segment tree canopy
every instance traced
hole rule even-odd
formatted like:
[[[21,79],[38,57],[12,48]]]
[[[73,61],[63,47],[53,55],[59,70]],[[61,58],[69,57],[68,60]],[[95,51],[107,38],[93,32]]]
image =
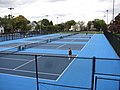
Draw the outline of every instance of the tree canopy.
[[[24,17],[25,16],[20,15],[16,17],[15,20],[15,29],[20,29],[22,31],[28,30],[28,26],[27,25],[31,22]]]
[[[47,20],[49,19],[44,19],[37,21],[39,22],[35,21],[34,22],[35,25],[32,24],[34,23],[29,23],[31,22],[24,17],[25,16],[20,15],[16,17],[10,18],[10,15],[9,15],[7,16],[6,16],[2,18],[0,18],[0,24],[4,26],[5,30],[5,31],[9,32],[10,31],[23,31],[27,32],[29,30],[36,30],[34,31],[38,30],[37,31],[41,30],[45,32],[49,32],[47,33],[52,32],[69,31],[69,30],[71,27],[72,26],[76,25],[76,29],[77,28],[77,24],[79,28],[83,28],[83,27],[85,28],[84,23],[83,21],[80,22],[79,20],[76,24],[76,21],[72,20],[67,21],[63,23],[57,24],[54,25],[52,21]],[[92,24],[94,25],[94,26],[98,31],[102,29],[103,30],[105,30],[107,26],[104,20],[96,19],[92,20],[94,21],[89,21],[87,25],[87,26],[89,30]],[[120,22],[119,21],[119,17],[116,17],[116,23]],[[80,29],[80,30],[84,30],[84,29]],[[33,27],[35,28],[32,28]]]
[[[65,30],[68,31],[72,25],[75,25],[77,23],[73,20],[70,20],[66,22],[65,25]]]
[[[115,20],[112,20],[108,28],[111,32],[120,33],[120,14],[118,14],[115,18]]]
[[[104,20],[98,19],[94,19],[93,21],[89,21],[87,24],[89,30],[92,24],[94,25],[94,29],[95,27],[97,31],[104,30],[108,29],[107,28],[107,26]]]

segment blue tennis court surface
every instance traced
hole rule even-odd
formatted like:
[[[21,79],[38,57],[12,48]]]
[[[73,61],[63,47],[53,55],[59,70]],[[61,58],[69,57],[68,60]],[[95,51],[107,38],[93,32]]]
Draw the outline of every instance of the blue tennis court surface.
[[[81,34],[76,34],[72,35],[66,34],[51,34],[49,35],[45,35],[41,36],[22,39],[3,42],[0,43],[0,49],[1,51],[16,47],[20,45],[22,45],[26,44],[26,45],[30,44],[28,47],[21,51],[14,53],[18,55],[7,55],[1,54],[0,61],[0,90],[36,90],[36,80],[35,75],[36,77],[35,68],[35,56],[33,55],[38,55],[37,59],[38,61],[38,68],[39,86],[39,90],[91,90],[92,78],[92,59],[95,55],[96,61],[94,81],[94,90],[120,90],[119,86],[120,82],[120,60],[114,60],[113,58],[118,59],[119,59],[118,55],[117,55],[112,47],[104,35],[105,34],[87,34],[89,35]],[[73,56],[69,60],[68,53],[68,48],[72,49]],[[62,57],[55,57],[43,56],[46,55],[54,55],[65,56],[64,58]],[[53,40],[46,43],[43,43],[45,42],[39,44],[40,41],[43,41],[47,39],[49,40],[49,39]],[[79,57],[87,57],[87,59],[85,58],[76,58]],[[32,43],[37,43],[37,45],[33,45]],[[107,60],[106,58],[112,58],[112,59]],[[68,86],[70,87],[64,87],[64,85]],[[24,55],[26,54],[31,54],[29,55]]]

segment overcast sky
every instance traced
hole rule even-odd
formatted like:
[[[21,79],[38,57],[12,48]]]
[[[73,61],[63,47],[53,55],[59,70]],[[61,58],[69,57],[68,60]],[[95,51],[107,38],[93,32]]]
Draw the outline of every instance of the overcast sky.
[[[105,17],[107,14],[106,10],[109,10],[108,15],[109,22],[111,19],[112,21],[112,16],[113,0],[0,0],[0,17],[4,17],[2,16],[10,14],[10,10],[7,8],[11,7],[15,9],[11,11],[14,16],[22,15],[25,16],[28,20],[33,21],[38,21],[44,18],[46,18],[53,21],[54,23],[58,23],[65,22],[69,20],[81,21],[85,21],[86,22],[92,20],[96,18],[101,19],[105,19],[103,20],[107,21],[107,18]],[[115,0],[115,17],[119,12],[120,14],[120,0]]]

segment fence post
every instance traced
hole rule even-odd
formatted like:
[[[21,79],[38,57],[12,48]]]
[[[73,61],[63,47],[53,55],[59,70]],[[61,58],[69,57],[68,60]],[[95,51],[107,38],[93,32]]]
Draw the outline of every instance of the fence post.
[[[119,90],[120,90],[120,79],[119,81]]]
[[[97,75],[95,78],[95,90],[97,89]]]
[[[36,73],[36,79],[37,89],[35,90],[39,90],[39,86],[38,77],[38,70],[37,59],[37,55],[35,55],[35,61]]]
[[[94,88],[94,81],[95,71],[95,67],[96,57],[94,55],[92,63],[92,75],[91,86],[91,90],[95,89]]]

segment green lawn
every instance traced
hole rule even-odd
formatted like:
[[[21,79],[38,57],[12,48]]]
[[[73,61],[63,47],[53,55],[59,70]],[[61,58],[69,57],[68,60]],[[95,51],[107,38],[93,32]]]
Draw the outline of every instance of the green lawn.
[[[119,34],[115,34],[120,37],[120,33]]]
[[[64,32],[59,32],[62,34],[73,34],[73,33],[86,34],[86,33],[89,34],[102,34],[104,32],[100,31],[81,31],[77,32],[71,31],[68,31]]]

